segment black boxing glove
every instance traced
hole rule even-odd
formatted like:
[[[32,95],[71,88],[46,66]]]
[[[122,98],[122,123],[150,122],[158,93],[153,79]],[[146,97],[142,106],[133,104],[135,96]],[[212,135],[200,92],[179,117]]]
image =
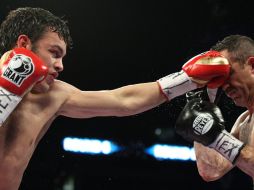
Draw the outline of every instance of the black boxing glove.
[[[194,141],[194,140],[207,146],[207,145],[211,144],[221,131],[225,128],[224,125],[224,120],[222,115],[219,109],[216,105],[211,103],[207,101],[204,101],[198,98],[194,98],[187,103],[182,111],[179,116],[176,122],[176,132],[184,138],[190,141]]]
[[[244,143],[240,141],[233,136],[225,130],[224,121],[222,114],[218,106],[213,103],[206,101],[204,101],[200,98],[194,98],[187,103],[183,110],[180,114],[177,120],[175,125],[176,133],[180,135],[185,139],[192,142],[196,141],[204,145],[214,149],[226,158],[233,163],[235,162],[241,150],[244,146]]]

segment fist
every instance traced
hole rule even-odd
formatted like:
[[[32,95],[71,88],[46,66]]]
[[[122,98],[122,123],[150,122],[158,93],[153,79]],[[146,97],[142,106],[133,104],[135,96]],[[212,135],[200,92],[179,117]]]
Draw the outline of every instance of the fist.
[[[185,63],[182,68],[187,74],[191,79],[193,81],[201,85],[207,85],[209,89],[210,88],[217,88],[223,85],[227,78],[228,78],[230,70],[230,66],[228,60],[224,57],[219,52],[215,51],[208,51],[203,53],[202,53],[194,57]]]
[[[182,136],[186,140],[191,142],[196,141],[206,146],[212,143],[224,128],[224,120],[221,112],[219,108],[214,104],[207,101],[204,101],[199,98],[196,98],[189,101],[186,105],[183,110],[180,114],[176,122],[175,128],[177,133]]]

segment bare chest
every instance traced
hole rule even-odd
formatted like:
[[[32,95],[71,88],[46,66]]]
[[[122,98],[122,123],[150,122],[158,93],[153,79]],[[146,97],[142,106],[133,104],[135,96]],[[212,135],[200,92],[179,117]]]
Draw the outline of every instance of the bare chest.
[[[41,103],[39,100],[35,101],[32,99],[28,99],[27,101],[21,102],[11,115],[9,117],[4,125],[0,127],[0,133],[1,137],[0,142],[0,146],[1,150],[5,150],[6,153],[10,153],[19,154],[19,150],[21,154],[25,152],[29,154],[29,152],[33,150],[38,143],[41,138],[45,133],[55,117],[55,111],[54,107],[50,107],[50,104],[46,103]]]

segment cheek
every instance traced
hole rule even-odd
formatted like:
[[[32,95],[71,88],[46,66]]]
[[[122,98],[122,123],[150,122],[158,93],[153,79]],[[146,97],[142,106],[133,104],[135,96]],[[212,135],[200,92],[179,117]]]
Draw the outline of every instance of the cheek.
[[[41,59],[43,62],[45,66],[50,67],[51,65],[52,60],[51,59],[50,55],[49,55],[46,53],[42,54],[38,54]]]
[[[52,64],[51,63],[52,60],[50,58],[46,57],[43,59],[43,61],[46,67],[47,66],[49,68],[50,68]]]

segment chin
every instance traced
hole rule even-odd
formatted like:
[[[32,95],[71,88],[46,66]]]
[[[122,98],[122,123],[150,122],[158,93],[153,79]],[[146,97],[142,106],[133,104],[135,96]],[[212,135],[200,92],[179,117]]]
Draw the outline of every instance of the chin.
[[[33,87],[32,91],[36,93],[47,93],[45,92],[49,91],[50,87],[51,86],[44,81],[43,81],[37,84]]]

